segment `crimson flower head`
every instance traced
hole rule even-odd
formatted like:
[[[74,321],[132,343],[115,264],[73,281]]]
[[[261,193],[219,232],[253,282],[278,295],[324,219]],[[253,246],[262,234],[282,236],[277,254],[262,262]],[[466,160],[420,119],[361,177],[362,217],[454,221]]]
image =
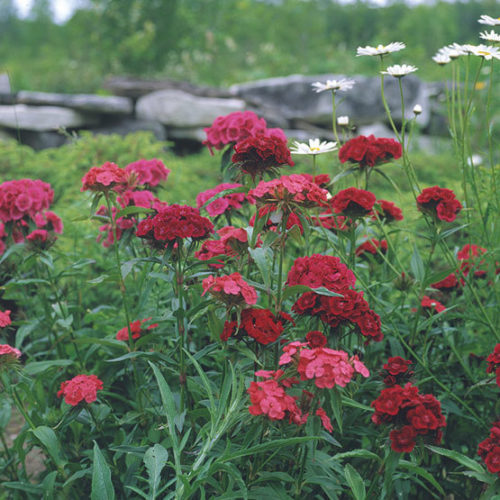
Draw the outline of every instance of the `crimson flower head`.
[[[130,330],[132,335],[132,339],[138,339],[144,331],[142,325],[151,319],[151,317],[144,319],[140,320],[136,320],[130,323]],[[116,337],[117,340],[125,341],[129,341],[128,328],[124,327],[117,332]],[[152,329],[158,326],[158,324],[151,324],[145,329],[148,330]]]
[[[356,256],[360,256],[368,254],[375,256],[378,254],[378,251],[385,254],[388,248],[387,240],[382,240],[380,241],[374,238],[369,240],[368,240],[358,246],[355,252]]]
[[[427,309],[431,311],[435,311],[438,313],[440,313],[446,310],[446,308],[443,304],[436,300],[432,299],[429,297],[424,295],[422,299],[421,304],[422,308]]]
[[[496,383],[500,388],[500,343],[497,343],[495,347],[493,352],[487,357],[486,361],[488,362],[488,366],[486,372],[489,373],[496,373]]]
[[[408,367],[413,363],[409,360],[406,360],[399,356],[395,356],[397,357],[392,357],[388,359],[387,363],[382,366],[389,374],[394,376],[408,372]]]
[[[89,403],[96,401],[97,397],[97,391],[103,389],[103,382],[94,375],[78,375],[70,380],[62,382],[60,389],[57,394],[58,397],[64,396],[66,403],[70,405],[75,406],[82,401]]]
[[[203,291],[202,296],[208,292],[216,298],[227,305],[228,307],[245,305],[255,305],[257,301],[257,294],[254,288],[245,281],[239,273],[236,272],[229,275],[214,277],[216,276],[210,275],[202,281]]]
[[[402,149],[401,145],[398,141],[388,138],[379,138],[372,135],[368,136],[358,136],[346,142],[339,150],[339,158],[342,164],[347,161],[358,163],[360,168],[367,166],[373,167],[391,160],[400,158],[402,154]]]
[[[373,216],[374,221],[377,217],[381,220],[385,221],[389,223],[395,221],[400,221],[404,219],[401,209],[392,202],[386,200],[377,200],[374,209],[375,214]]]
[[[122,169],[112,162],[107,162],[98,167],[93,167],[86,173],[82,179],[82,186],[81,191],[86,191],[86,190],[106,192],[112,189],[119,190],[126,187],[128,180],[128,175],[125,169]]]
[[[307,341],[312,348],[320,347],[324,347],[327,343],[327,340],[323,333],[319,331],[311,331],[307,333],[306,338]]]
[[[246,194],[241,192],[239,193],[230,193],[216,199],[208,204],[205,208],[210,216],[214,217],[233,210],[237,210],[241,208],[246,199]],[[216,196],[217,194],[226,190],[238,188],[242,187],[242,184],[236,183],[222,183],[214,188],[201,192],[197,195],[196,200],[197,208],[200,208],[212,198]]]
[[[453,222],[462,208],[461,204],[457,199],[453,191],[449,189],[436,186],[423,189],[420,195],[416,199],[418,209],[427,213],[441,221]]]
[[[451,273],[443,279],[438,282],[432,283],[430,286],[435,289],[443,291],[449,291],[458,287],[459,286],[459,282],[457,278],[455,273]]]
[[[368,191],[352,187],[340,191],[335,195],[334,195],[330,201],[331,206],[336,214],[341,214],[352,217],[362,217],[369,214],[372,210],[376,200],[376,198],[374,194]]]
[[[489,437],[480,443],[478,449],[478,454],[484,461],[490,473],[497,474],[500,478],[500,420],[497,420],[492,426]]]
[[[287,146],[286,136],[280,131],[269,129],[263,133],[254,136],[250,136],[243,140],[237,143],[234,147],[235,152],[232,157],[232,163],[238,164],[243,172],[255,177],[262,177],[264,173],[273,171],[277,168],[286,164],[294,166],[290,151]]]

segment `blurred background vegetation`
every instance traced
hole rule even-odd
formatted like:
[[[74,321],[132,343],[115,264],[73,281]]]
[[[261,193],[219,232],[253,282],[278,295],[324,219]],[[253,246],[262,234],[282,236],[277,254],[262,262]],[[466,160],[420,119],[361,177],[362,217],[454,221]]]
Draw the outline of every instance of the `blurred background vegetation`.
[[[27,17],[20,18],[15,0],[0,0],[0,72],[8,71],[13,91],[24,89],[63,92],[99,92],[105,78],[120,75],[187,80],[193,83],[221,86],[262,78],[296,73],[307,74],[333,73],[352,74],[374,73],[378,62],[372,58],[355,57],[355,47],[400,41],[407,43],[407,50],[394,55],[394,61],[414,64],[420,68],[419,75],[424,79],[437,80],[443,78],[440,69],[431,59],[437,49],[450,43],[479,43],[478,33],[486,28],[476,22],[481,14],[498,15],[498,0],[482,0],[450,3],[442,1],[410,6],[401,1],[392,2],[383,7],[360,1],[346,4],[333,0],[83,0],[67,21],[61,24],[54,22],[51,0],[35,0]]]

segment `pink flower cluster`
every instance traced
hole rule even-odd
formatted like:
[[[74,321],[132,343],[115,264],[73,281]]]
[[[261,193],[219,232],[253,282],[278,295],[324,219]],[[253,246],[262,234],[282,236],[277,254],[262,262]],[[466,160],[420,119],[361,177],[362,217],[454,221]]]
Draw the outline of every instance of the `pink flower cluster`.
[[[237,210],[241,208],[246,199],[245,193],[241,192],[237,193],[230,193],[216,199],[208,204],[205,208],[210,216],[214,217],[233,210]],[[200,208],[211,199],[218,194],[226,190],[244,187],[241,184],[237,183],[222,183],[214,188],[201,192],[197,195],[196,200],[197,208]]]
[[[212,148],[219,150],[228,144],[234,144],[243,140],[250,136],[254,136],[264,132],[267,126],[266,122],[263,118],[259,119],[257,115],[250,111],[243,112],[234,112],[224,116],[220,116],[216,118],[211,127],[204,129],[207,139],[202,143],[207,146],[213,155]]]
[[[153,187],[157,186],[160,182],[167,180],[170,170],[166,168],[163,162],[158,159],[149,159],[151,160],[141,159],[141,160],[128,164],[124,169],[130,178],[133,173],[136,177],[136,181],[132,184],[146,185]]]
[[[457,200],[453,191],[449,189],[436,186],[433,187],[425,188],[417,198],[417,206],[420,210],[428,213],[439,220],[450,222],[453,222],[456,218],[457,214],[461,211],[462,207],[461,203]]]
[[[491,426],[489,437],[480,443],[478,449],[478,454],[484,461],[489,472],[496,474],[500,477],[500,419]]]
[[[13,359],[16,360],[21,357],[21,352],[16,348],[14,348],[7,344],[0,344],[0,360],[4,360],[3,359],[8,357]]]
[[[4,311],[0,311],[0,328],[4,328],[7,326],[11,325],[12,322],[10,316],[11,311],[10,310],[6,310]]]
[[[254,288],[245,281],[239,273],[235,272],[229,275],[214,277],[216,276],[210,275],[202,281],[203,291],[202,296],[208,292],[217,299],[224,303],[227,307],[251,305],[255,305],[257,301],[257,294]]]
[[[57,394],[58,397],[64,396],[66,403],[70,405],[75,406],[82,401],[89,403],[96,401],[97,397],[97,391],[103,389],[103,382],[94,375],[82,375],[84,374],[76,376],[70,380],[62,382],[60,389]]]
[[[129,180],[129,176],[127,172],[114,163],[110,162],[107,162],[102,165],[93,167],[86,173],[82,179],[82,184],[81,191],[85,191],[87,190],[104,192],[113,189],[119,191],[125,189]]]
[[[437,444],[441,441],[442,435],[441,429],[446,426],[446,421],[441,411],[441,406],[438,400],[432,395],[419,393],[418,388],[409,382],[403,387],[396,385],[383,389],[377,399],[372,402],[371,406],[375,408],[375,412],[372,416],[372,420],[376,425],[387,424],[392,424],[397,427],[390,432],[391,448],[397,452],[411,452],[414,448],[417,436],[428,436]]]

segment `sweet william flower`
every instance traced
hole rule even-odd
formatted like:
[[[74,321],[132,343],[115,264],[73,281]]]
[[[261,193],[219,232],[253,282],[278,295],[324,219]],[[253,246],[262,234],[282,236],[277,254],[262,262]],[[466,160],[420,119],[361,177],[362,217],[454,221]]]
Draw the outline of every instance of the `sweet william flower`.
[[[108,191],[111,189],[120,189],[126,187],[128,180],[128,173],[113,162],[107,162],[98,167],[93,167],[86,173],[82,179],[82,184],[81,191],[91,190],[92,191]]]
[[[338,80],[327,80],[326,83],[316,82],[312,84],[313,89],[318,93],[328,90],[330,90],[334,92],[339,91],[346,91],[352,89],[356,82],[354,80],[344,79]]]
[[[310,139],[308,144],[295,141],[290,149],[293,154],[316,155],[331,152],[336,150],[337,146],[336,142],[319,141],[321,139]]]
[[[223,302],[229,307],[243,305],[255,305],[257,301],[257,294],[254,288],[245,281],[239,273],[236,272],[229,275],[216,277],[210,275],[202,281],[203,291],[202,296],[208,292],[217,299]]]
[[[10,310],[6,310],[4,311],[0,311],[0,328],[4,328],[12,323],[11,320],[10,315],[11,311]]]
[[[103,382],[94,375],[86,375],[82,374],[76,376],[70,380],[61,383],[61,387],[57,394],[58,397],[64,396],[66,403],[70,405],[75,406],[82,401],[89,403],[96,401],[97,397],[97,391],[103,389]]]
[[[381,72],[383,74],[392,76],[398,78],[400,78],[418,70],[417,67],[410,65],[405,64],[401,65],[397,65],[389,66],[386,70]]]
[[[365,55],[372,56],[376,56],[378,55],[383,56],[393,52],[399,51],[405,48],[407,46],[401,42],[394,42],[387,45],[380,44],[376,47],[369,46],[361,47],[357,47],[357,56],[361,56]]]
[[[7,344],[0,344],[0,360],[1,360],[5,357],[11,357],[15,359],[16,359],[20,358],[21,354],[21,352],[16,348],[14,348]]]

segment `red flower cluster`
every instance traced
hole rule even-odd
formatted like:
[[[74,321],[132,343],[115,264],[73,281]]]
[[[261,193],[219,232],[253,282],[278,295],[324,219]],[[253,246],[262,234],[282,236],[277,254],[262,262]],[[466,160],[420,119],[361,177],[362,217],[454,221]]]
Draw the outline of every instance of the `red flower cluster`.
[[[202,283],[203,289],[203,295],[208,292],[216,298],[224,303],[229,307],[236,306],[240,306],[245,304],[250,305],[256,304],[257,300],[257,294],[254,288],[245,281],[239,273],[236,272],[229,275],[216,277],[211,275],[204,279]]]
[[[58,398],[64,395],[66,403],[75,407],[80,402],[84,400],[89,404],[97,400],[97,391],[103,389],[103,382],[94,375],[78,375],[70,380],[62,382],[60,389],[57,394]]]
[[[376,409],[371,420],[377,425],[384,424],[394,424],[398,428],[391,431],[390,436],[392,449],[397,452],[411,452],[416,444],[417,435],[432,437],[435,443],[440,443],[442,435],[441,428],[446,426],[446,421],[441,412],[441,406],[439,402],[432,394],[419,394],[418,388],[409,382],[403,387],[397,385],[383,389],[377,399],[370,404]]]
[[[322,321],[335,328],[347,322],[356,324],[361,334],[371,340],[379,341],[383,339],[380,318],[369,306],[363,296],[363,292],[358,292],[349,288],[355,285],[355,275],[336,257],[316,254],[309,257],[303,257],[296,259],[288,275],[287,286],[306,285],[312,288],[324,287],[331,291],[343,295],[338,297],[323,295],[313,292],[307,292],[301,295],[291,309],[299,315],[319,316]]]
[[[268,214],[270,214],[268,219],[264,227],[272,231],[277,231],[278,228],[283,216],[282,212],[278,210],[278,207],[274,205],[264,205],[258,209],[258,213],[259,219],[263,218]],[[302,223],[300,219],[295,213],[292,212],[288,214],[286,229],[289,230],[296,225],[299,229],[301,234],[303,234],[303,227]],[[250,220],[249,225],[253,227],[255,223],[255,213]]]
[[[235,152],[232,157],[232,162],[239,165],[242,171],[249,174],[254,178],[257,176],[261,177],[265,172],[272,171],[277,167],[287,164],[293,167],[294,163],[291,157],[290,151],[287,146],[287,140],[282,131],[278,129],[267,129],[264,133],[257,135],[247,137],[236,144],[234,148]]]
[[[130,179],[131,174],[135,174],[136,180],[135,184],[144,185],[148,185],[151,187],[155,187],[161,182],[167,179],[170,170],[166,168],[163,162],[158,159],[149,159],[151,160],[141,159],[141,160],[128,164],[124,169]]]
[[[440,220],[449,222],[453,222],[462,208],[461,203],[457,200],[453,191],[449,189],[436,186],[433,187],[425,188],[417,198],[417,206],[419,210],[426,212]]]
[[[494,350],[487,358],[488,366],[486,372],[489,373],[496,373],[496,383],[500,388],[500,343],[497,343]]]
[[[10,316],[11,311],[10,310],[6,310],[4,311],[0,311],[0,328],[4,328],[7,326],[11,325],[12,322]]]
[[[332,210],[330,203],[326,211],[320,213],[318,216],[313,218],[313,221],[316,226],[321,226],[334,232],[341,231],[345,231],[349,229],[351,224],[352,224],[352,220],[347,217],[340,215],[336,215]]]
[[[414,372],[409,370],[409,365],[413,364],[410,360],[406,360],[399,356],[388,358],[388,362],[382,366],[384,370],[381,374],[385,377],[383,381],[385,385],[391,387],[397,384],[401,385],[401,382],[406,381]]]
[[[241,192],[242,193],[234,193],[228,194],[216,199],[207,205],[205,208],[210,216],[214,217],[233,210],[237,210],[242,207],[242,203],[246,201],[246,194]],[[242,187],[242,184],[236,183],[223,183],[213,188],[199,193],[196,198],[197,207],[200,208],[212,198],[223,191]]]
[[[81,191],[91,190],[92,191],[109,191],[110,189],[114,189],[118,190],[126,187],[129,179],[129,176],[125,169],[120,168],[115,163],[107,162],[98,167],[93,167],[86,173],[82,179],[82,186]]]
[[[374,212],[373,219],[376,220],[377,218],[381,220],[389,223],[395,221],[400,221],[404,219],[401,209],[392,202],[380,199],[382,200],[377,200],[373,210]]]
[[[320,187],[316,184],[306,179],[303,175],[297,174],[286,176],[266,182],[262,181],[253,189],[249,191],[248,195],[249,199],[254,200],[260,205],[272,205],[286,213],[293,212],[295,208],[299,207],[304,208],[309,208],[326,205],[328,195],[328,191]]]
[[[424,295],[422,299],[421,304],[422,308],[427,309],[431,311],[435,311],[438,313],[440,313],[446,310],[446,307],[438,301],[430,298],[430,297]]]
[[[478,449],[478,454],[484,461],[489,472],[496,474],[500,477],[500,420],[495,422],[490,430],[490,436],[480,443]]]
[[[471,269],[474,268],[474,277],[480,277],[485,276],[487,272],[484,259],[479,259],[477,258],[486,253],[488,249],[472,244],[466,244],[457,254],[457,260],[461,262],[460,267],[460,272],[467,277]]]
[[[355,252],[356,256],[361,256],[364,254],[369,253],[375,256],[380,252],[386,254],[388,247],[387,240],[382,240],[380,241],[374,238],[369,240],[368,240],[358,246]]]
[[[458,287],[459,283],[455,274],[456,273],[452,273],[446,277],[442,280],[438,282],[436,282],[430,285],[432,288],[437,289],[443,291],[449,291]]]
[[[317,185],[322,188],[326,188],[326,187],[331,181],[330,176],[327,174],[319,174],[314,176],[306,173],[302,173],[301,175],[307,180]]]
[[[130,323],[130,330],[132,335],[132,339],[140,338],[141,334],[145,331],[142,325],[151,319],[151,317],[140,320],[136,320]],[[116,335],[116,339],[122,341],[129,341],[128,329],[126,326],[118,331]],[[157,327],[159,324],[150,324],[145,330],[150,330]]]
[[[371,135],[369,136],[358,136],[346,142],[339,150],[339,158],[342,163],[349,161],[359,164],[360,168],[367,166],[372,167],[391,160],[400,158],[402,154],[402,149],[401,145],[398,141],[388,138],[378,138]]]
[[[306,340],[311,347],[314,348],[323,347],[327,344],[327,340],[323,333],[319,331],[311,331],[306,334]]]
[[[179,239],[187,238],[198,239],[205,238],[213,232],[213,223],[207,218],[200,216],[199,210],[189,206],[173,204],[169,206],[161,208],[156,215],[147,218],[141,221],[138,225],[136,233],[137,237],[142,237],[154,242],[165,242],[169,243]]]
[[[266,345],[275,341],[282,333],[284,329],[283,323],[288,322],[293,322],[293,320],[288,314],[281,312],[278,319],[273,313],[267,309],[248,308],[241,311],[241,320],[239,326],[236,320],[225,322],[223,331],[220,337],[222,341],[227,341],[232,336],[236,334],[239,336],[245,334],[251,337],[261,344]]]
[[[369,214],[372,210],[376,200],[376,198],[374,194],[368,191],[352,187],[340,191],[330,199],[330,203],[332,208],[336,214],[343,214],[352,217],[361,217]]]
[[[213,155],[212,148],[220,150],[227,144],[240,142],[250,136],[254,136],[264,132],[267,125],[264,119],[259,119],[257,115],[249,110],[244,112],[234,112],[224,116],[220,116],[216,118],[211,127],[204,129],[207,139],[202,143],[207,146]]]

